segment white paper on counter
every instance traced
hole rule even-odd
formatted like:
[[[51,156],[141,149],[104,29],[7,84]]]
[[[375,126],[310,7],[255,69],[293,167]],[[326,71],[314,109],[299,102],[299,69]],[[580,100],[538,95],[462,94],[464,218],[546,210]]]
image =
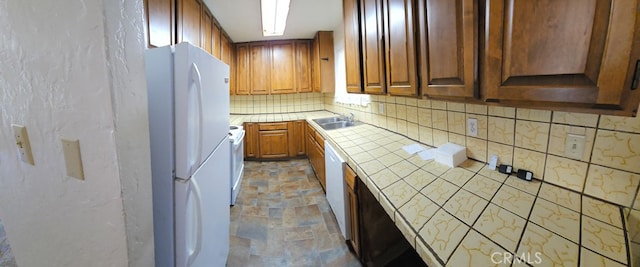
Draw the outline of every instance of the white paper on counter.
[[[412,155],[418,152],[425,150],[426,149],[417,143],[413,143],[415,144],[408,145],[403,147],[403,151],[404,150],[410,155]]]
[[[421,160],[431,160],[435,159],[434,149],[429,149],[421,151],[417,154],[423,159]]]

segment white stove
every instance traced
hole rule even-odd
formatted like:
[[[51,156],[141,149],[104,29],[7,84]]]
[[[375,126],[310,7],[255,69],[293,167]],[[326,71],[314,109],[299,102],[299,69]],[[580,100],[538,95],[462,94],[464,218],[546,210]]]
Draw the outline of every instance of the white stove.
[[[231,162],[230,166],[231,170],[231,175],[230,179],[231,185],[231,194],[230,205],[234,205],[236,201],[237,196],[240,190],[244,167],[244,141],[245,132],[242,126],[237,126],[231,125],[229,133],[229,139],[231,147]]]

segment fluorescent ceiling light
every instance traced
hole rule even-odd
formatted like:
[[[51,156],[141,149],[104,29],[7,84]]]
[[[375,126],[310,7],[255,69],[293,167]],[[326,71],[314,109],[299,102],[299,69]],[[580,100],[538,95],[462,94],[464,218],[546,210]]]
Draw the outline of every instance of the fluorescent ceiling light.
[[[261,0],[262,22],[263,32],[263,36],[283,36],[286,25],[286,22],[288,15],[290,3],[290,0]]]

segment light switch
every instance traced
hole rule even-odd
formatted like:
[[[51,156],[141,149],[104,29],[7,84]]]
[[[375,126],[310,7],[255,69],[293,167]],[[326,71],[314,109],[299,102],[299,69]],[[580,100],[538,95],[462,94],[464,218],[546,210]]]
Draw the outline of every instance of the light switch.
[[[21,125],[12,124],[12,126],[14,133],[16,145],[18,149],[18,153],[20,160],[29,164],[34,165],[34,161],[27,132],[26,127]]]
[[[378,113],[381,114],[385,114],[384,105],[384,103],[379,103],[378,106]]]
[[[79,142],[79,140],[73,140],[61,139],[65,161],[66,168],[68,176],[76,178],[84,181],[84,176],[82,163]]]

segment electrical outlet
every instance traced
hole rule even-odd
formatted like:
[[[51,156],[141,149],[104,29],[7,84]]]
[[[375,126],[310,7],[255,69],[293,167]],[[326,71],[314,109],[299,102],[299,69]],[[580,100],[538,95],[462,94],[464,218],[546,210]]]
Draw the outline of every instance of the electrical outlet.
[[[34,165],[34,161],[27,132],[26,127],[21,125],[12,124],[12,128],[13,128],[16,145],[18,149],[18,152],[20,160],[29,164]]]
[[[475,118],[469,118],[467,122],[467,132],[468,136],[474,137],[478,137],[478,120]]]
[[[380,103],[379,102],[378,107],[379,114],[385,114],[384,105],[384,103]]]
[[[585,140],[585,136],[583,135],[567,134],[567,136],[565,142],[565,156],[574,159],[581,160],[584,152]]]

